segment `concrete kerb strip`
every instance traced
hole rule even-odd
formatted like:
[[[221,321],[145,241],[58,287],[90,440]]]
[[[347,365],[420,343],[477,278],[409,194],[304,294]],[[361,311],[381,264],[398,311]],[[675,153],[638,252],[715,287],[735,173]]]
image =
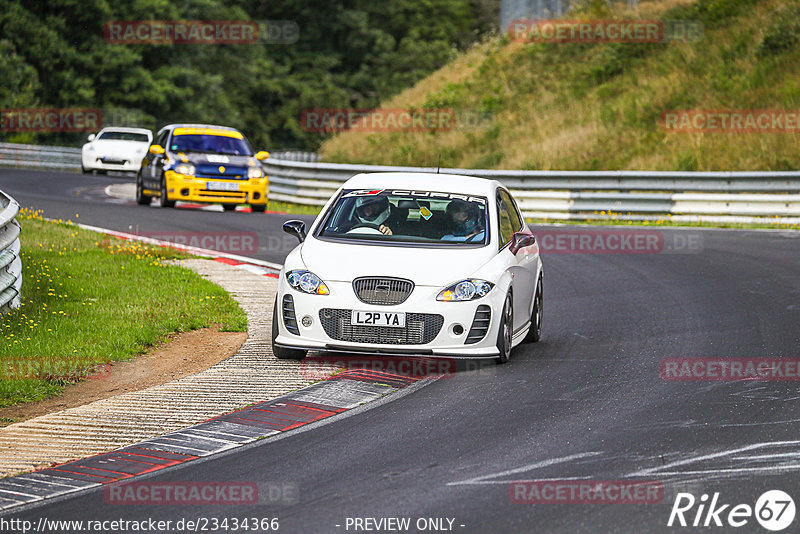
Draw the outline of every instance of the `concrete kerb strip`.
[[[217,417],[200,424],[82,460],[70,462],[40,471],[0,480],[0,515],[17,507],[103,485],[128,481],[132,478],[244,446],[255,441],[314,423],[380,399],[389,394],[415,383],[418,379],[380,372],[352,370],[346,371],[298,391]]]

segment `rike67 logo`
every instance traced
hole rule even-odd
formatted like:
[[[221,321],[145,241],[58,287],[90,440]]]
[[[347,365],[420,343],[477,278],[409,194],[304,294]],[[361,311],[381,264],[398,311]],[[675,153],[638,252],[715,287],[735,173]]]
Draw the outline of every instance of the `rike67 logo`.
[[[667,526],[720,527],[736,528],[751,524],[753,517],[764,528],[770,531],[782,531],[793,523],[796,511],[794,502],[791,496],[780,490],[769,490],[762,494],[756,501],[755,506],[744,504],[733,505],[721,502],[719,493],[714,493],[710,500],[708,494],[703,494],[698,501],[692,493],[678,493],[672,507]]]

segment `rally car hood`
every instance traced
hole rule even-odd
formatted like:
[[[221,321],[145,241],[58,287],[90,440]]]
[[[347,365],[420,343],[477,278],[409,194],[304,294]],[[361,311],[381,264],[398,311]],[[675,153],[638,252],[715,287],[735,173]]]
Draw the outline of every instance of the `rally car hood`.
[[[183,153],[172,152],[171,156],[177,161],[191,163],[196,166],[204,165],[219,166],[221,165],[235,167],[245,167],[256,164],[256,159],[252,156],[242,156],[222,154],[211,154],[191,152]]]
[[[436,247],[417,247],[374,245],[362,245],[337,241],[321,241],[310,237],[301,247],[301,256],[306,268],[327,281],[342,281],[349,282],[358,277],[365,276],[386,276],[410,279],[418,286],[442,286],[471,276],[497,253],[496,248],[489,246],[475,248],[467,246],[463,248],[445,246],[440,248]]]

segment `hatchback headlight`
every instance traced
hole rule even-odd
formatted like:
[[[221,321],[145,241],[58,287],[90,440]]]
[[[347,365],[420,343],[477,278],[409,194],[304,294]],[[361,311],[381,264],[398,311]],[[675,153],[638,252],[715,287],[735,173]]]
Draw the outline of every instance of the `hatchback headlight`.
[[[177,165],[174,169],[176,173],[184,175],[193,176],[195,173],[195,169],[194,165],[187,163],[182,163]]]
[[[468,279],[456,283],[441,291],[437,297],[437,301],[467,301],[481,298],[490,292],[494,285],[493,283],[477,279]]]
[[[310,294],[327,295],[330,293],[326,284],[315,274],[305,270],[293,270],[286,273],[287,281],[292,288],[298,291]]]
[[[262,169],[261,169],[257,167],[253,166],[248,168],[247,175],[248,179],[259,179],[264,177],[264,173]]]

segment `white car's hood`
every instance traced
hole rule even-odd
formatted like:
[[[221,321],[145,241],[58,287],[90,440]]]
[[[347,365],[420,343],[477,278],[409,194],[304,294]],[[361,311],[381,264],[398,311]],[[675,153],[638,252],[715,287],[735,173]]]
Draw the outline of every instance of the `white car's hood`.
[[[99,140],[92,143],[96,153],[101,155],[110,156],[144,156],[148,147],[147,143],[117,140]]]
[[[418,286],[442,286],[473,275],[478,269],[496,255],[496,251],[490,246],[475,248],[466,246],[462,249],[454,247],[430,248],[398,246],[371,246],[320,240],[309,238],[301,246],[301,255],[306,268],[326,281],[342,281],[349,282],[358,277],[365,276],[386,276],[410,279]]]

